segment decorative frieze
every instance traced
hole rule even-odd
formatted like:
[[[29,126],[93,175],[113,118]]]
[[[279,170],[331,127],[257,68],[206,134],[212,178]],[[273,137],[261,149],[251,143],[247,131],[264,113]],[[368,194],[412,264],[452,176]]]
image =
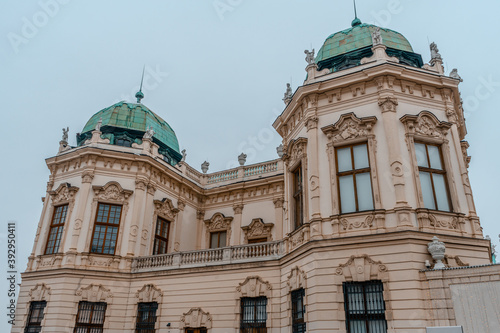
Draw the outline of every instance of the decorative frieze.
[[[29,294],[31,301],[40,301],[47,300],[48,297],[51,293],[51,288],[49,287],[44,283],[37,283],[34,288],[30,289]]]
[[[180,209],[174,207],[172,202],[169,198],[165,198],[161,200],[154,200],[155,212],[156,215],[160,217],[164,218],[168,220],[173,221],[175,218]]]
[[[335,143],[354,139],[362,137],[368,137],[371,133],[373,126],[376,123],[377,119],[375,116],[359,118],[353,113],[348,113],[340,116],[340,118],[335,124],[326,126],[321,129],[328,137],[331,142]]]
[[[388,270],[386,266],[380,261],[375,261],[367,255],[363,254],[364,255],[358,256],[352,255],[347,262],[339,265],[336,269],[336,275],[344,276],[345,281],[358,281],[381,280],[384,282],[388,280]]]
[[[119,203],[124,204],[128,201],[129,197],[132,195],[133,191],[129,190],[123,189],[119,183],[114,181],[112,181],[103,186],[92,186],[95,195],[95,199],[99,201],[110,202],[115,202]]]
[[[138,300],[138,302],[154,302],[161,303],[161,302],[163,295],[162,291],[156,285],[152,284],[145,284],[141,289],[136,292],[135,296]]]
[[[252,220],[252,222],[247,226],[241,227],[244,233],[244,243],[248,243],[249,240],[256,239],[266,239],[267,242],[272,241],[272,235],[271,231],[274,225],[273,223],[264,223],[261,218],[257,218]]]
[[[301,288],[306,289],[306,279],[307,281],[306,273],[297,266],[291,270],[291,271],[287,278],[287,284],[289,291],[291,291],[296,290]]]
[[[405,125],[407,133],[410,134],[426,137],[444,139],[452,125],[451,123],[439,121],[439,120],[435,115],[428,111],[423,111],[416,115],[406,115],[400,118],[400,119]]]
[[[79,296],[81,300],[91,302],[109,302],[113,295],[110,290],[106,288],[101,284],[91,284],[86,287],[82,287],[76,291],[76,296]]]
[[[183,313],[180,320],[180,328],[182,329],[188,327],[192,328],[195,327],[203,327],[208,329],[212,329],[212,317],[209,312],[205,312],[200,308],[191,308],[187,313]]]
[[[237,298],[246,297],[258,297],[262,296],[271,297],[272,287],[268,281],[264,281],[260,276],[248,276],[244,282],[240,283],[236,290],[239,297]]]

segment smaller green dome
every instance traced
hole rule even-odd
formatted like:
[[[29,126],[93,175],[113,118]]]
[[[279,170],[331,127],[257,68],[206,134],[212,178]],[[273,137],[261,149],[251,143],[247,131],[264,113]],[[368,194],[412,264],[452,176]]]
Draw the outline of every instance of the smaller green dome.
[[[123,145],[123,137],[130,145],[134,142],[138,143],[142,143],[142,138],[147,129],[152,127],[155,132],[152,140],[160,146],[159,152],[169,157],[171,163],[174,164],[180,160],[182,156],[180,153],[178,141],[174,131],[166,121],[142,104],[138,103],[127,103],[123,101],[115,104],[96,113],[90,118],[77,138],[78,145],[81,145],[86,140],[91,137],[91,133],[95,128],[100,119],[102,119],[101,129],[102,137],[109,138],[112,144]]]

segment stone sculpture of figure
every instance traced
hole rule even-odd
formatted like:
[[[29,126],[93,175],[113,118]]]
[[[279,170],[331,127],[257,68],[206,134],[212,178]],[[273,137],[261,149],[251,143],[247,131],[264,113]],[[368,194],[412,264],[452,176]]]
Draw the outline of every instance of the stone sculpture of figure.
[[[306,50],[303,52],[306,54],[306,58],[305,59],[308,64],[313,64],[314,62],[315,51],[313,48],[312,51]]]
[[[453,78],[460,80],[460,82],[464,82],[463,81],[459,74],[458,75],[458,71],[455,67],[450,73],[449,75],[452,79]]]
[[[436,43],[432,42],[430,45],[431,55],[431,59],[435,59],[442,60],[441,56],[440,54]]]
[[[143,139],[152,139],[153,135],[154,137],[155,131],[153,129],[152,125],[151,127],[147,128],[145,133],[143,137]]]
[[[201,166],[202,171],[204,174],[207,173],[207,172],[209,168],[209,164],[210,166],[209,162],[205,161],[204,161]]]
[[[283,146],[281,143],[276,149],[278,155],[280,159],[281,157],[282,159],[282,157],[284,154],[283,150]]]
[[[96,131],[100,131],[102,124],[102,118],[103,117],[99,118],[99,120],[96,125],[95,128]]]
[[[181,162],[184,162],[186,158],[187,155],[186,150],[187,149],[183,149],[181,152],[182,155]]]
[[[63,133],[62,137],[62,141],[67,142],[68,138],[69,127],[65,128],[67,129],[64,128],[62,129]]]
[[[292,91],[290,83],[287,83],[286,93],[285,91],[283,100],[285,103],[286,105],[292,98]]]
[[[372,38],[373,46],[382,44],[382,39],[380,29],[380,27],[377,27],[372,33]]]

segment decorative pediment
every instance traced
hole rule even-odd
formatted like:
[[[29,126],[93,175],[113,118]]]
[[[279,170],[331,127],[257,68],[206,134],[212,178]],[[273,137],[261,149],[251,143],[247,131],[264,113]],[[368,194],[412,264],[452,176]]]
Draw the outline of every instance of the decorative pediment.
[[[340,116],[340,118],[335,124],[326,126],[321,129],[328,137],[330,141],[335,143],[354,139],[368,137],[371,133],[373,126],[377,121],[377,118],[374,116],[359,118],[353,113],[348,113]]]
[[[162,291],[157,287],[153,284],[145,284],[141,289],[137,291],[135,295],[138,300],[138,302],[156,302],[160,303],[161,302],[161,298],[163,295]]]
[[[359,282],[372,280],[376,279],[384,281],[388,280],[388,271],[386,266],[382,264],[382,262],[373,260],[367,255],[366,254],[359,256],[351,256],[348,261],[344,264],[340,264],[336,270],[336,275],[343,276],[346,281],[359,281]]]
[[[186,313],[181,316],[181,322],[180,329],[187,327],[196,328],[201,328],[201,327],[209,329],[212,328],[212,317],[209,312],[205,312],[200,308],[192,308]]]
[[[34,288],[30,289],[29,294],[31,301],[38,301],[47,300],[46,297],[51,294],[51,288],[47,286],[43,283],[37,283]]]
[[[252,220],[252,222],[247,226],[241,227],[244,233],[244,239],[246,244],[248,240],[266,238],[267,241],[272,241],[272,236],[271,231],[274,225],[273,223],[264,223],[261,218],[257,218]]]
[[[440,121],[434,114],[428,111],[423,111],[416,115],[406,115],[400,118],[400,119],[405,125],[407,133],[409,134],[432,138],[444,139],[452,125],[451,123],[445,122]]]
[[[215,213],[212,217],[211,219],[207,220],[204,221],[209,232],[228,230],[230,230],[231,224],[233,217],[226,217],[221,213]]]
[[[119,183],[114,181],[109,181],[106,185],[102,186],[94,186],[92,187],[97,200],[102,201],[114,202],[123,204],[127,202],[130,196],[132,195],[133,191],[129,190],[123,189]]]
[[[107,298],[112,298],[113,296],[109,289],[104,288],[100,283],[99,285],[93,284],[88,285],[90,286],[80,288],[76,292],[76,296],[80,296],[82,301],[97,302],[107,302]]]
[[[294,166],[300,161],[307,156],[307,139],[302,137],[292,141],[289,145],[284,147],[284,151],[283,160],[289,164],[287,165]]]
[[[154,200],[155,212],[159,217],[165,218],[169,220],[173,220],[179,211],[179,209],[174,207],[174,206],[171,200],[167,198],[165,198],[161,200]]]
[[[55,205],[62,203],[67,203],[74,202],[76,193],[78,192],[79,188],[77,187],[71,186],[71,184],[67,183],[63,183],[59,185],[59,186],[56,190],[48,192],[52,199],[52,203]]]
[[[297,266],[291,270],[291,271],[288,277],[287,278],[287,284],[289,288],[289,292],[290,291],[302,288],[306,290],[306,273],[303,271]]]
[[[262,296],[271,297],[272,288],[270,282],[264,281],[261,277],[257,276],[251,276],[246,278],[244,282],[239,284],[237,288],[238,298],[245,297],[258,297]]]

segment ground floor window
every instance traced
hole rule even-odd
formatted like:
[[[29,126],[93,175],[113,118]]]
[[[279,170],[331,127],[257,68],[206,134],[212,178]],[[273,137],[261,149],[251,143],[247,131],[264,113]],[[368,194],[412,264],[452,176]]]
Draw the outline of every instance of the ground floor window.
[[[207,329],[205,328],[186,328],[185,331],[185,333],[207,333]]]
[[[302,333],[306,332],[306,325],[304,317],[305,313],[305,309],[304,298],[305,292],[303,288],[299,289],[291,292],[292,312],[292,333]]]
[[[138,303],[138,309],[136,325],[136,333],[155,333],[155,325],[157,318],[156,314],[158,307],[158,303],[154,302],[149,302],[145,303]]]
[[[78,306],[78,310],[74,332],[75,333],[102,333],[103,329],[107,304],[103,302],[91,302],[81,301]]]
[[[27,323],[24,332],[27,333],[40,333],[42,328],[41,324],[44,316],[44,309],[46,305],[46,301],[35,301],[30,303],[30,307],[29,310]]]
[[[252,298],[246,297],[241,299],[241,312],[240,333],[266,333],[267,331],[266,325],[267,317],[267,297],[256,297]]]
[[[385,318],[385,305],[383,297],[383,285],[381,281],[367,281],[365,282],[344,282],[343,286],[344,296],[344,302],[346,317],[346,328],[348,333],[387,333],[387,324]]]

